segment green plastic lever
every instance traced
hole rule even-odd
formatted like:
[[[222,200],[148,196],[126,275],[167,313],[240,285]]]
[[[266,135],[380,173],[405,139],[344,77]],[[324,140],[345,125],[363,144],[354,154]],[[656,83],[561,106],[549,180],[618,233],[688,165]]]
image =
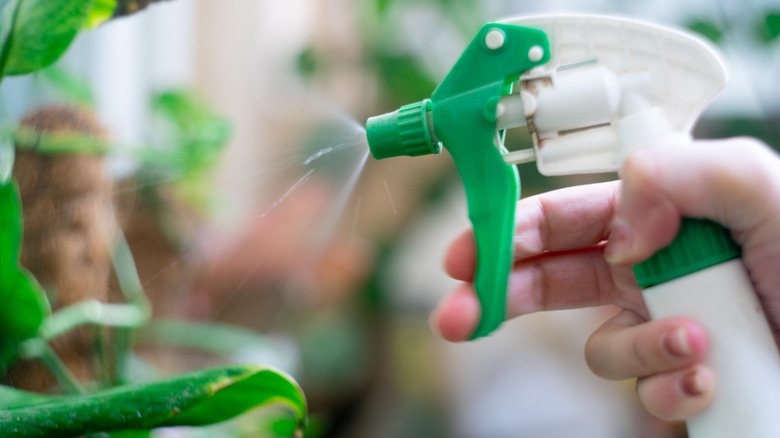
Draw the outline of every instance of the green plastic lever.
[[[511,85],[523,73],[549,60],[549,44],[546,34],[539,30],[504,23],[489,23],[482,27],[455,65],[429,99],[403,107],[394,112],[368,119],[366,126],[369,145],[372,155],[377,159],[403,155],[415,156],[440,152],[441,144],[448,150],[454,161],[465,188],[470,219],[474,229],[477,251],[477,261],[474,284],[482,309],[481,320],[471,338],[483,337],[494,331],[505,319],[508,278],[513,264],[513,243],[515,204],[519,197],[520,180],[516,167],[506,164],[502,156],[505,151],[497,140],[496,115],[499,98],[511,92]]]

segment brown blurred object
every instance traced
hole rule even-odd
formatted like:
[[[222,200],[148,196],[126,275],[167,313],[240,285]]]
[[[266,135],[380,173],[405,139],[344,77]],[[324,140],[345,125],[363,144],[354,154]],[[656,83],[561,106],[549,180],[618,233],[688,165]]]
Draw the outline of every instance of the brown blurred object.
[[[35,145],[17,145],[17,154],[13,173],[19,184],[22,199],[24,235],[21,263],[33,274],[49,293],[49,299],[54,310],[87,300],[107,301],[111,271],[110,247],[115,231],[112,181],[106,173],[102,156],[69,153],[46,155],[35,152]],[[52,136],[76,134],[105,141],[107,136],[105,130],[90,111],[72,106],[52,106],[40,109],[28,115],[21,122],[22,127]],[[93,377],[90,356],[95,339],[95,332],[86,327],[64,335],[52,342],[52,346],[76,377],[83,382]],[[14,386],[42,392],[56,384],[46,369],[37,362],[17,364],[9,373]]]
[[[273,329],[285,304],[295,313],[308,309],[342,306],[351,300],[373,268],[373,249],[361,239],[343,235],[338,228],[324,230],[323,220],[330,212],[334,195],[324,181],[313,181],[301,187],[277,205],[251,215],[247,223],[230,236],[220,236],[206,246],[207,263],[196,285],[193,302],[205,306],[192,311],[201,313],[197,316],[220,319],[263,331]]]
[[[132,179],[120,182],[123,188],[116,195],[119,222],[134,258],[136,268],[147,296],[152,304],[153,317],[181,317],[186,314],[192,277],[199,267],[199,260],[194,256],[191,239],[202,224],[202,218],[193,212],[170,192],[165,184],[156,185],[144,195],[138,191],[137,181]]]

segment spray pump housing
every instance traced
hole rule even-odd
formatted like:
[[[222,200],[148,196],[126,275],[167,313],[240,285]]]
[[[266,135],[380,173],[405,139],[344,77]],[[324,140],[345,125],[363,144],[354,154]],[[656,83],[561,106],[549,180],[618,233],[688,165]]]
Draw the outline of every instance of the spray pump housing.
[[[624,157],[633,150],[663,139],[689,140],[692,126],[707,104],[726,84],[726,70],[716,52],[700,39],[675,30],[643,22],[621,18],[589,15],[557,15],[515,18],[484,25],[429,99],[401,107],[397,111],[367,119],[366,129],[371,153],[377,160],[400,155],[416,156],[439,153],[443,145],[452,157],[463,182],[477,246],[477,262],[474,285],[482,307],[482,316],[473,338],[489,335],[504,321],[507,281],[513,262],[512,244],[515,204],[519,197],[520,179],[514,164],[536,160],[540,173],[550,176],[617,171]],[[531,135],[534,149],[509,152],[504,144],[504,130],[524,126]]]

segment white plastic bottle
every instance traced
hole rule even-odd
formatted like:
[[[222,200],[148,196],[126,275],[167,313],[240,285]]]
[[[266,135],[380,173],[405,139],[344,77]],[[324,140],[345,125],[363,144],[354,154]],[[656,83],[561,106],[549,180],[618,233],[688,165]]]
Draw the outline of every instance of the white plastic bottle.
[[[736,246],[729,242],[714,243],[691,236],[690,228],[707,227],[717,230],[717,225],[707,221],[686,220],[693,224],[681,232],[688,234],[687,243],[680,243],[687,238],[679,235],[676,241],[651,259],[654,266],[634,267],[640,282],[659,283],[643,289],[643,296],[653,319],[675,316],[690,317],[702,324],[709,338],[709,351],[703,362],[715,372],[717,386],[714,402],[704,413],[687,421],[688,435],[692,438],[780,438],[780,356],[771,330],[747,272],[738,254]],[[670,275],[655,276],[666,270]]]

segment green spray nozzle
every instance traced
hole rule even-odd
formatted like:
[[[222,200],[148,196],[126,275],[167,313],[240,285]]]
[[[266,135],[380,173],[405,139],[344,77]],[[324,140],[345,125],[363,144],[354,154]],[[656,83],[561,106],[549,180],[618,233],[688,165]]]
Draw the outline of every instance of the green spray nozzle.
[[[477,262],[474,284],[482,309],[482,316],[473,338],[487,336],[505,320],[507,283],[513,260],[513,240],[515,205],[519,195],[519,176],[514,166],[507,165],[502,155],[503,147],[497,139],[498,134],[496,124],[499,99],[511,92],[511,85],[525,72],[549,60],[549,44],[546,34],[539,30],[503,23],[489,23],[482,28],[429,99],[403,107],[394,112],[368,119],[366,127],[370,150],[375,159],[380,159],[402,155],[415,156],[440,152],[441,144],[451,155],[464,184],[470,218],[474,231],[477,249]]]
[[[393,112],[369,118],[366,124],[366,132],[372,155],[375,159],[380,159],[399,156],[417,156],[431,154],[437,154],[441,152],[441,144],[436,137],[432,127],[432,103],[430,98],[422,101],[406,105]]]

